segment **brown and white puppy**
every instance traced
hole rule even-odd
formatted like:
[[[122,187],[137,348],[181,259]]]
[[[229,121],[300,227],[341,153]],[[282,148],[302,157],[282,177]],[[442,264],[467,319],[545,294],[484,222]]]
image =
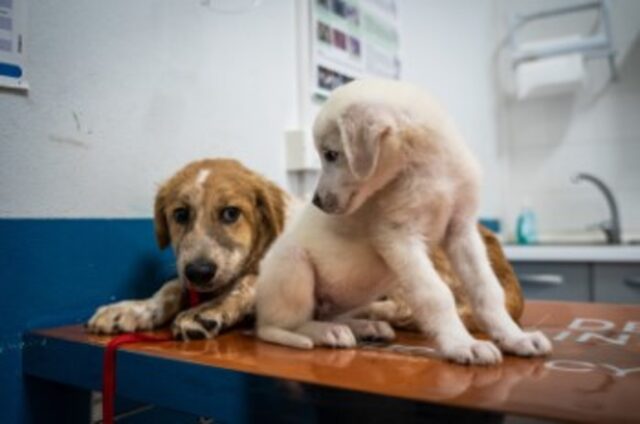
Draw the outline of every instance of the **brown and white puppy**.
[[[440,356],[459,363],[488,365],[501,362],[503,352],[524,356],[546,355],[553,348],[542,332],[525,332],[517,324],[507,307],[506,294],[491,264],[485,243],[477,227],[477,216],[481,170],[450,118],[431,96],[411,84],[382,80],[358,80],[335,90],[320,111],[314,125],[315,144],[322,161],[322,169],[312,206],[308,205],[284,234],[278,238],[263,261],[257,287],[257,335],[264,340],[299,348],[312,348],[317,345],[352,348],[358,338],[393,339],[394,333],[388,322],[354,319],[352,314],[383,295],[401,290],[421,331],[432,337]],[[492,340],[475,339],[469,332],[458,311],[455,297],[434,264],[433,254],[439,248],[444,250],[467,298],[475,322]]]
[[[168,282],[149,299],[123,301],[99,308],[87,324],[90,331],[108,334],[152,329],[165,325],[173,319],[172,331],[176,337],[187,339],[210,338],[252,314],[255,294],[254,284],[257,275],[259,262],[272,242],[283,229],[290,197],[274,184],[234,160],[214,159],[193,162],[178,172],[158,190],[155,202],[155,228],[158,245],[163,249],[171,244],[176,256],[178,278]],[[185,287],[194,289],[207,300],[196,307],[180,312],[185,306]]]

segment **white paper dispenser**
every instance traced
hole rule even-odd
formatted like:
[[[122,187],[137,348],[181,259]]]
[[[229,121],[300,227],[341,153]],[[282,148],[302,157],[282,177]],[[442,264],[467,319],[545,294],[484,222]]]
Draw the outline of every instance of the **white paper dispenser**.
[[[511,54],[511,62],[515,85],[515,96],[519,99],[549,95],[575,90],[584,84],[586,71],[584,64],[584,60],[601,59],[608,60],[612,81],[617,78],[615,63],[615,52],[612,42],[609,13],[609,4],[607,0],[600,0],[521,15],[514,15],[511,20],[508,36]],[[519,42],[519,33],[524,26],[532,22],[564,15],[588,11],[598,10],[600,19],[599,31],[591,35],[570,35],[550,40],[526,42]]]

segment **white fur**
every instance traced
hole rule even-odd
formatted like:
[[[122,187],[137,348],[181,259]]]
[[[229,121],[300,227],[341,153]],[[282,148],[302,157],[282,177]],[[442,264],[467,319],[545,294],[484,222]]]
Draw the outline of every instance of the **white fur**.
[[[180,307],[181,301],[180,297],[181,289],[181,283],[175,278],[164,284],[162,288],[151,297],[145,300],[126,300],[99,307],[88,323],[88,328],[95,332],[109,334],[120,331],[127,332],[150,330],[162,325],[175,316]]]
[[[448,117],[433,99],[413,86],[396,82],[365,80],[349,84],[335,91],[319,113],[314,128],[317,149],[321,155],[328,150],[335,150],[342,159],[324,163],[317,190],[320,199],[325,198],[329,215],[309,204],[274,244],[262,263],[257,289],[257,335],[264,340],[300,348],[318,346],[353,347],[357,337],[362,337],[363,324],[344,319],[345,315],[383,295],[398,284],[403,285],[417,321],[424,332],[433,337],[442,356],[459,363],[493,364],[501,361],[501,352],[492,342],[477,340],[470,335],[457,315],[453,295],[437,273],[427,255],[428,249],[438,245],[444,246],[470,297],[477,321],[505,352],[528,356],[546,354],[552,349],[549,341],[540,333],[524,333],[511,318],[504,305],[504,293],[491,268],[476,225],[480,169]]]
[[[210,173],[210,169],[203,169],[198,172],[198,173],[196,177],[196,185],[201,186],[207,179]]]

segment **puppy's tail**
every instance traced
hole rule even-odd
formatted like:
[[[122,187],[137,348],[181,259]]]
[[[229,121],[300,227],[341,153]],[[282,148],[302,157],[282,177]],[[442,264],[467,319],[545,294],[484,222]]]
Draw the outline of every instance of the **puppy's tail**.
[[[257,336],[264,341],[301,349],[312,349],[314,345],[313,341],[309,337],[283,329],[278,327],[270,326],[257,327]]]

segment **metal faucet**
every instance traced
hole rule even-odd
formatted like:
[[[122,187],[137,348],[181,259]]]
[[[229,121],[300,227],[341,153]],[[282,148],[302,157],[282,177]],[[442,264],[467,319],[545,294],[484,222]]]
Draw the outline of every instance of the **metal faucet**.
[[[586,173],[578,173],[571,178],[572,183],[578,183],[581,181],[588,181],[592,183],[602,192],[606,199],[610,212],[610,219],[597,225],[598,228],[604,231],[608,244],[621,244],[621,232],[620,217],[616,200],[610,188],[601,180],[593,175]]]

